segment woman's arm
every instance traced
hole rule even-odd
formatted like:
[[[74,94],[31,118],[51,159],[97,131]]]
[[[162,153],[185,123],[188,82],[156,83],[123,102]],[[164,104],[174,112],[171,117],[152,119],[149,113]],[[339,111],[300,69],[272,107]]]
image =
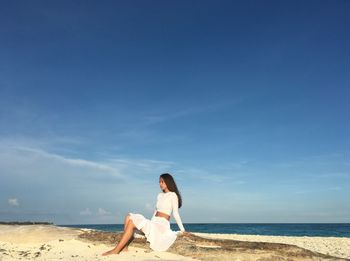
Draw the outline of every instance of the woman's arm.
[[[171,198],[173,211],[173,215],[176,221],[179,228],[180,228],[181,232],[184,232],[185,230],[185,229],[182,223],[178,210],[178,198],[176,193],[175,192]]]

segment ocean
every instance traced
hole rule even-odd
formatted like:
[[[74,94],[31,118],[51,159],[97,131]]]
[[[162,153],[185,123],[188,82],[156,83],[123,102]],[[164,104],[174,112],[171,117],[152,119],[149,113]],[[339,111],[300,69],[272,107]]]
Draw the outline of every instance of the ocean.
[[[229,234],[263,235],[280,236],[310,236],[333,237],[350,237],[350,223],[184,223],[185,229],[190,232],[212,233]],[[111,232],[119,232],[123,231],[123,224],[91,224],[89,225],[59,225],[61,226],[68,227],[85,228]],[[175,231],[179,230],[178,225],[171,223],[171,229]]]

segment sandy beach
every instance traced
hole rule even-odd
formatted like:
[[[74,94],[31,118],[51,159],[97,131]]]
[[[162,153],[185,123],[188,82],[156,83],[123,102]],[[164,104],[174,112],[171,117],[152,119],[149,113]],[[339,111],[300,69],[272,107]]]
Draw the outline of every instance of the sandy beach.
[[[28,225],[24,226],[10,225],[0,225],[0,261],[15,260],[94,260],[134,260],[139,261],[162,260],[196,260],[191,258],[186,257],[167,252],[161,252],[151,251],[140,248],[129,246],[129,251],[120,253],[121,255],[101,256],[102,253],[110,249],[111,245],[84,242],[78,239],[79,234],[83,233],[87,230],[81,229],[76,229],[42,225]]]
[[[141,240],[129,246],[129,252],[122,252],[119,256],[115,255],[104,257],[100,254],[110,249],[117,238],[108,241],[108,237],[117,235],[114,233],[100,232],[83,229],[64,228],[51,225],[0,225],[0,260],[71,260],[134,260],[138,261],[155,260],[238,260],[242,261],[247,260],[336,260],[343,258],[350,258],[350,238],[320,237],[290,237],[268,236],[257,236],[225,234],[194,233],[194,238],[179,238],[174,246],[166,252],[156,252],[148,248],[142,236],[137,240]],[[293,250],[292,252],[285,252],[278,257],[274,249],[275,245],[279,249],[286,247]],[[218,244],[221,242],[229,243],[234,242],[240,245],[234,249]],[[248,246],[253,251],[247,252],[244,248],[248,242],[270,242]],[[299,250],[306,253],[288,257],[289,253],[295,253]],[[312,252],[322,253],[328,256],[317,255]],[[188,248],[190,244],[194,245]]]

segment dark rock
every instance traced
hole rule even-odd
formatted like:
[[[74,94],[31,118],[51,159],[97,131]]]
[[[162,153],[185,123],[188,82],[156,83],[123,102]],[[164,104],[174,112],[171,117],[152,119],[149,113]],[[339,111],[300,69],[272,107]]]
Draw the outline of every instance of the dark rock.
[[[168,250],[168,252],[207,261],[218,260],[231,260],[238,256],[240,260],[273,261],[305,261],[318,260],[322,261],[341,260],[348,260],[342,258],[334,257],[327,255],[310,251],[293,245],[275,243],[257,242],[252,242],[221,239],[211,239],[203,238],[192,234],[190,235],[180,235],[172,246]],[[114,247],[120,240],[123,233],[118,233],[94,231],[83,232],[79,237],[80,239],[92,242],[98,242],[108,244]],[[130,246],[146,249],[146,253],[152,251],[149,247],[149,242],[146,241],[146,238],[134,238]]]

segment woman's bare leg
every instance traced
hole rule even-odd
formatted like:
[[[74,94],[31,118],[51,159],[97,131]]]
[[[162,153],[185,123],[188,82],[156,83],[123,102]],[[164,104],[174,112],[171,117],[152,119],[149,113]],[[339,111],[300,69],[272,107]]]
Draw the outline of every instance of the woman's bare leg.
[[[130,216],[129,214],[125,217],[124,224],[124,231],[125,231],[128,224],[131,219],[130,220]],[[128,251],[128,247],[130,243],[131,243],[134,238],[133,235],[132,236],[125,246],[125,247],[121,250],[126,252]]]
[[[132,221],[130,219],[126,226],[125,230],[120,241],[115,248],[102,254],[104,256],[112,254],[119,254],[125,245],[126,245],[133,235],[135,227],[136,227]]]

